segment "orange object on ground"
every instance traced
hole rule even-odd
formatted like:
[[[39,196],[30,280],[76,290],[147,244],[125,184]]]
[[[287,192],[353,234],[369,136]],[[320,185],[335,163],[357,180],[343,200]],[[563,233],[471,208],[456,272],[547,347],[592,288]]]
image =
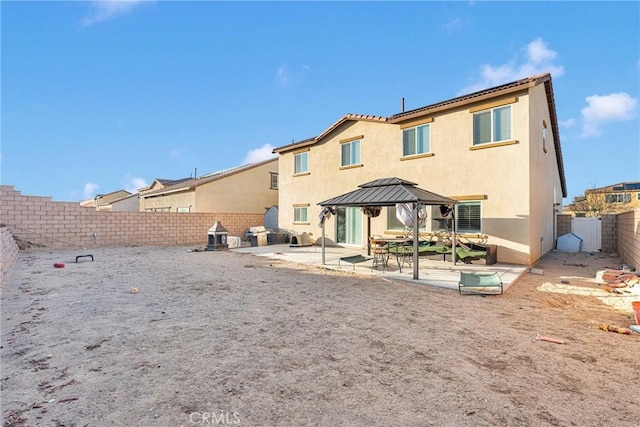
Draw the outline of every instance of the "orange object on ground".
[[[537,335],[536,338],[537,340],[550,342],[560,344],[565,344],[565,341],[559,339],[547,337],[545,336]]]
[[[631,329],[619,327],[612,325],[599,324],[598,323],[597,328],[606,331],[613,332],[621,334],[631,335],[632,333]]]
[[[635,320],[635,324],[640,325],[640,301],[636,301],[632,302],[632,307],[634,312]]]

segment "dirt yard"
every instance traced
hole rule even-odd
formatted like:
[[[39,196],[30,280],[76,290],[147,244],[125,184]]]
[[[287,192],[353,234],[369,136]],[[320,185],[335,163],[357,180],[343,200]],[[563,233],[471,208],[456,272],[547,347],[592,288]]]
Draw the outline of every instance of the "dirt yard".
[[[599,285],[592,283],[599,269],[620,267],[620,260],[597,255],[549,253],[537,266],[545,275],[526,274],[503,296],[459,296],[456,291],[326,270],[230,252],[191,252],[185,247],[160,248],[132,247],[84,250],[23,250],[2,286],[1,399],[4,426],[194,426],[213,425],[270,426],[637,426],[640,419],[640,336],[614,333],[597,329],[598,322],[628,327],[633,321],[629,294],[607,294],[599,299],[579,290],[598,291]],[[565,341],[560,344],[535,339],[538,334]],[[75,263],[75,255],[93,253],[95,260],[84,258]],[[54,268],[54,263],[65,263],[65,268]]]

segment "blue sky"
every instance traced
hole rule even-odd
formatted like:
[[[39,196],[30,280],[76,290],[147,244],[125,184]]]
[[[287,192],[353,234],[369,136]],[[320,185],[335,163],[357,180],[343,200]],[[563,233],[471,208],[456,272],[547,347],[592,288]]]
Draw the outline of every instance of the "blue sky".
[[[61,201],[76,201],[122,189],[132,192],[157,178],[176,179],[218,171],[270,157],[272,148],[320,134],[346,113],[389,115],[400,112],[402,97],[408,110],[539,73],[552,72],[568,190],[567,203],[586,189],[640,179],[640,140],[638,115],[640,92],[640,2],[612,2],[307,2],[127,1],[21,2],[1,1],[1,182],[29,195],[48,196]]]

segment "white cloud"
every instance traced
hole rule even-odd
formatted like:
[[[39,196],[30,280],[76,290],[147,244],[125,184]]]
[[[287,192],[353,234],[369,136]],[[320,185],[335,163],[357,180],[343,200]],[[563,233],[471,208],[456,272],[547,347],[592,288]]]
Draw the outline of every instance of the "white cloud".
[[[255,163],[266,160],[276,157],[276,154],[272,152],[275,147],[268,143],[257,149],[250,150],[245,157],[243,164]]]
[[[174,149],[169,152],[169,156],[172,157],[181,157],[184,150],[182,149]]]
[[[451,33],[462,26],[462,20],[459,18],[453,18],[444,24],[445,31],[448,33]]]
[[[537,38],[529,43],[524,49],[525,53],[525,58],[521,60],[516,57],[501,65],[495,66],[487,64],[481,66],[481,74],[477,82],[470,85],[462,89],[458,94],[467,94],[513,81],[532,76],[549,72],[555,77],[563,75],[565,71],[563,66],[554,64],[557,56],[557,52],[548,48],[545,42],[541,38]]]
[[[574,127],[579,122],[575,119],[571,118],[568,119],[563,121],[559,121],[559,124],[560,126],[568,129]]]
[[[586,97],[587,106],[581,109],[581,113],[583,121],[582,126],[582,138],[600,136],[602,126],[609,122],[616,121],[625,121],[630,120],[636,117],[636,113],[638,100],[626,93],[622,92],[605,95],[594,95]]]
[[[281,64],[278,68],[274,77],[274,82],[276,86],[285,88],[290,86],[295,85],[301,82],[308,71],[310,71],[310,67],[306,65],[302,66],[300,70],[296,72],[290,72],[287,64]]]
[[[128,173],[125,179],[124,190],[125,190],[131,193],[137,193],[139,189],[149,186],[149,185],[143,178],[135,177],[129,174]]]
[[[150,2],[155,0],[102,0],[91,2],[92,13],[84,18],[82,21],[82,26],[87,27],[92,25],[110,20],[118,16],[130,13],[133,9],[141,4]]]
[[[100,187],[99,185],[94,183],[89,182],[84,185],[83,195],[83,199],[86,200],[91,199],[96,196],[97,191]]]

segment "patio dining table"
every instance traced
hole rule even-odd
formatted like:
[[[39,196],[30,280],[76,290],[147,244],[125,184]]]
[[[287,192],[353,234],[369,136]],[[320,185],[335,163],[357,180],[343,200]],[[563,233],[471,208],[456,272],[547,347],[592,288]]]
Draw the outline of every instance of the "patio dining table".
[[[397,263],[400,273],[402,272],[402,265],[405,261],[410,264],[413,255],[413,251],[412,247],[408,244],[412,242],[412,238],[404,237],[380,238],[377,237],[372,239],[380,243],[385,243],[390,254],[395,254]],[[390,243],[395,243],[395,245],[390,245]]]

